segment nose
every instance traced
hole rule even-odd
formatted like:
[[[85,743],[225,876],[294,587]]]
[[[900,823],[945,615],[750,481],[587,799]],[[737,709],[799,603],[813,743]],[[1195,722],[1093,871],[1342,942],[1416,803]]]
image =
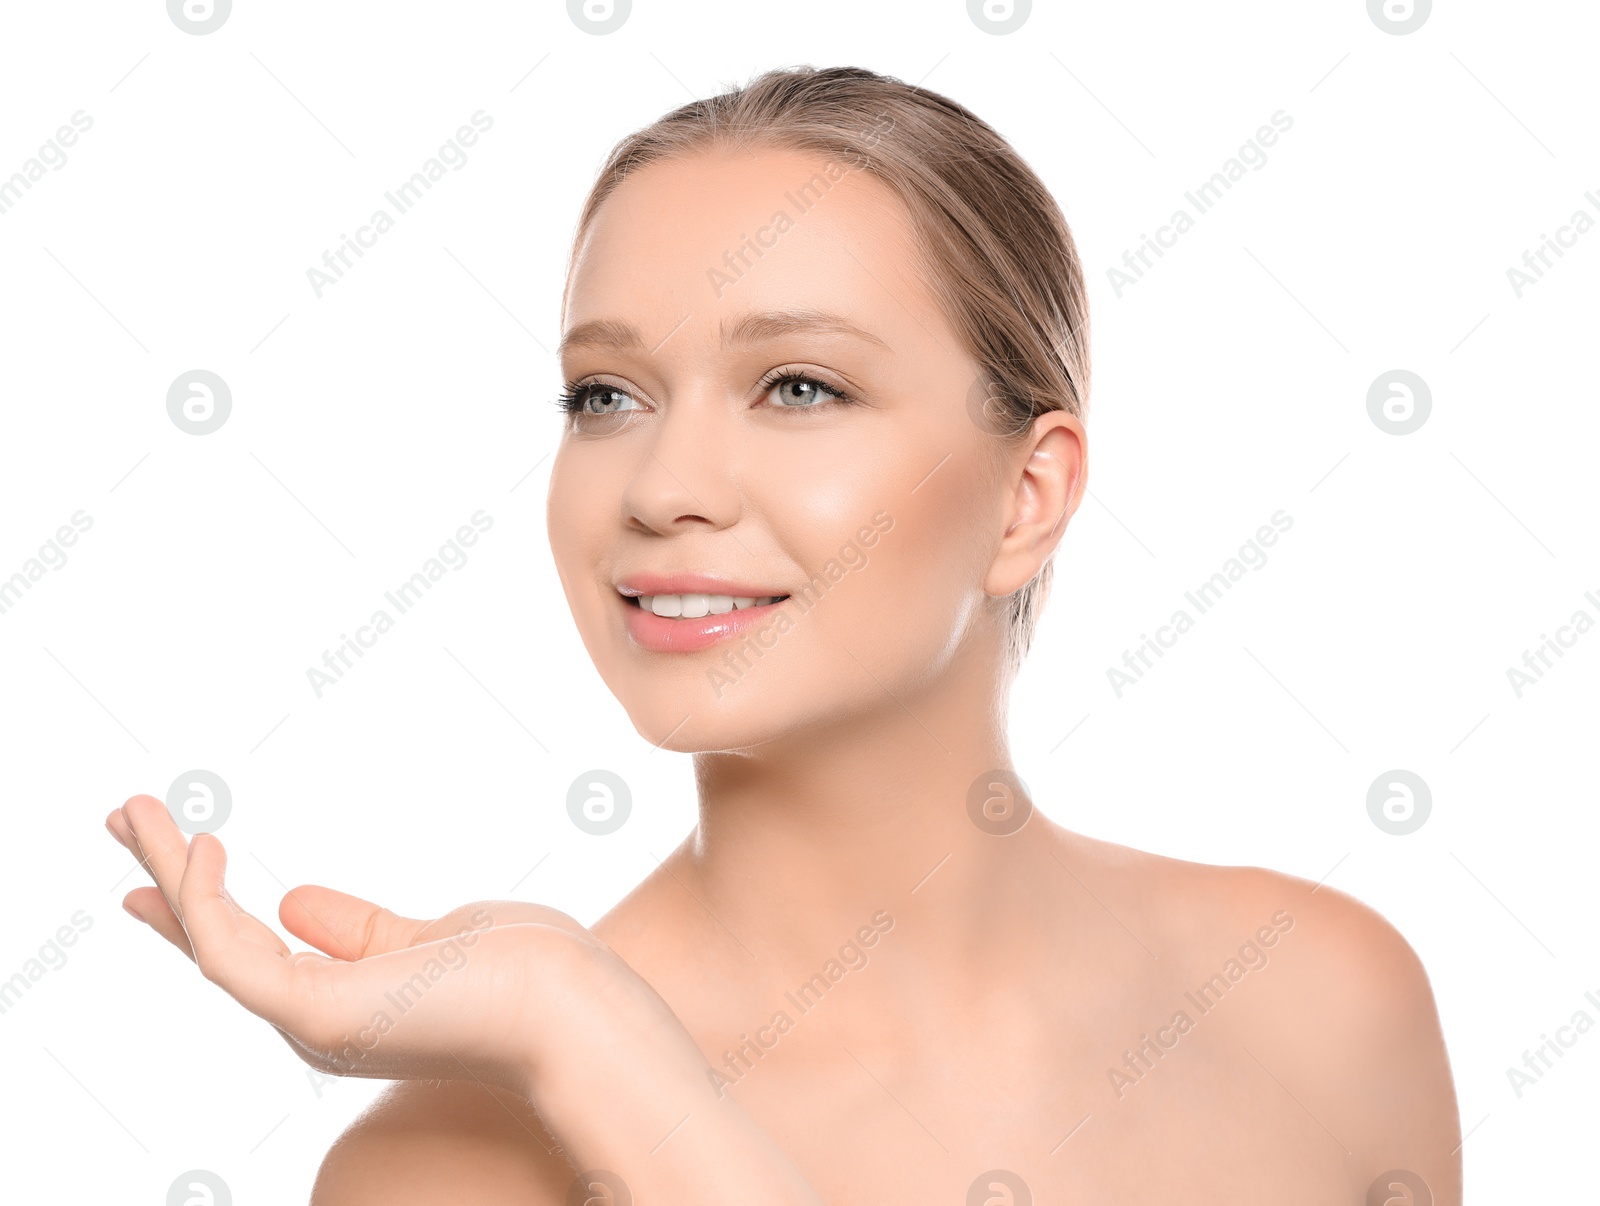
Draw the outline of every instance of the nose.
[[[741,496],[738,486],[736,424],[724,399],[708,396],[676,398],[663,409],[621,499],[622,519],[662,535],[691,528],[719,529],[731,526],[740,518]]]

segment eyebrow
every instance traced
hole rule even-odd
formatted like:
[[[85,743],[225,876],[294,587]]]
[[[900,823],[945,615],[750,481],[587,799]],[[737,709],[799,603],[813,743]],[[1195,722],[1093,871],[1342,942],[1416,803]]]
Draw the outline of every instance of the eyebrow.
[[[874,344],[887,350],[888,346],[883,340],[839,315],[813,310],[762,311],[745,315],[732,324],[722,323],[719,328],[722,345],[726,347],[748,345],[796,334],[825,334],[840,335]],[[571,329],[561,340],[557,350],[558,356],[577,348],[646,351],[645,343],[637,327],[623,321],[602,319],[582,323]]]

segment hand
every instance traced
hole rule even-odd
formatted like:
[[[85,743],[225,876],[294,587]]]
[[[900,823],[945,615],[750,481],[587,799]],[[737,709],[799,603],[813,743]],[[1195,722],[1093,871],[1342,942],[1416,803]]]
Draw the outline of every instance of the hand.
[[[157,886],[130,891],[123,906],[191,957],[206,977],[277,1028],[303,1060],[329,1073],[398,1079],[473,1079],[506,1087],[533,1101],[577,1168],[608,1168],[622,1175],[638,1200],[695,1201],[711,1206],[751,1201],[820,1206],[820,1200],[785,1153],[731,1097],[714,1089],[705,1057],[667,1003],[608,946],[557,909],[515,902],[481,902],[429,922],[400,917],[369,902],[323,887],[291,890],[280,905],[280,919],[290,932],[325,953],[292,952],[270,928],[235,904],[224,885],[225,853],[214,834],[186,840],[159,799],[138,795],[107,817],[107,828],[150,872]]]
[[[325,887],[301,886],[284,897],[278,914],[286,930],[324,953],[292,952],[272,929],[237,905],[224,887],[225,851],[216,836],[202,834],[187,842],[160,800],[138,795],[107,817],[107,829],[148,869],[156,885],[129,892],[123,906],[198,963],[202,974],[274,1026],[308,1064],[334,1074],[404,1079],[481,1079],[526,1094],[540,1057],[540,1037],[560,1041],[560,1025],[550,1006],[614,977],[630,985],[620,999],[668,1008],[619,958],[571,917],[540,905],[503,901],[464,906],[432,922],[402,917],[367,901]]]

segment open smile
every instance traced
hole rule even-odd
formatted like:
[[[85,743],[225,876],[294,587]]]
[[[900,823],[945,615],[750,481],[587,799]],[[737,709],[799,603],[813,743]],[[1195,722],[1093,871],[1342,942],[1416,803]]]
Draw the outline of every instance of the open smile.
[[[701,650],[767,623],[790,596],[767,588],[728,584],[704,577],[697,581],[672,580],[662,577],[638,577],[616,586],[628,633],[638,645],[650,651],[685,653]]]

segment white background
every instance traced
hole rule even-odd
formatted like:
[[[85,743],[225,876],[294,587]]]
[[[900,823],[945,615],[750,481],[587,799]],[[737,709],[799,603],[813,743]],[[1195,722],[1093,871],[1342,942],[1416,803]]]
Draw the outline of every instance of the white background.
[[[1600,1035],[1589,1034],[1519,1100],[1505,1072],[1600,991],[1593,931],[1598,629],[1518,698],[1505,671],[1581,607],[1600,621],[1593,468],[1600,435],[1593,357],[1600,231],[1590,232],[1519,298],[1506,271],[1600,192],[1593,68],[1600,14],[1588,3],[1441,3],[1416,33],[1383,33],[1361,3],[1039,4],[1018,34],[984,33],[957,0],[786,4],[640,1],[617,33],[585,33],[557,2],[429,6],[240,1],[214,34],[182,33],[158,2],[7,5],[0,34],[0,177],[19,169],[78,109],[94,126],[0,220],[0,578],[17,571],[80,509],[94,525],[0,620],[0,706],[8,827],[0,979],[17,972],[78,909],[93,926],[1,1019],[9,1199],[158,1202],[184,1169],[216,1170],[241,1204],[303,1201],[322,1153],[379,1084],[313,1084],[286,1046],[117,907],[138,878],[100,825],[107,810],[197,767],[217,772],[234,793],[225,838],[235,896],[270,919],[286,886],[327,882],[417,916],[508,894],[595,920],[693,825],[690,761],[640,740],[578,644],[548,553],[542,503],[558,429],[552,356],[567,246],[582,197],[612,142],[667,110],[775,65],[861,65],[929,86],[966,104],[1013,142],[1063,203],[1088,269],[1093,315],[1092,494],[1066,535],[1041,636],[1013,696],[1014,757],[1041,808],[1078,831],[1185,859],[1278,868],[1355,893],[1397,924],[1430,969],[1457,1080],[1473,1200],[1539,1200],[1588,1183]],[[1105,673],[1280,508],[1294,520],[1269,557],[1119,699]],[[435,589],[319,700],[305,673],[480,508],[495,525]],[[305,273],[480,108],[495,124],[451,173],[319,300]],[[1294,127],[1152,270],[1118,297],[1106,273],[1280,109]],[[563,808],[568,784],[595,766],[619,771],[634,789],[634,818],[604,839],[577,832]],[[203,438],[181,432],[165,413],[168,384],[193,367],[220,373],[233,391],[229,421]],[[1368,785],[1398,767],[1428,782],[1434,811],[1411,836],[1385,834],[1366,815]],[[1396,437],[1368,418],[1368,385],[1398,367],[1429,383],[1433,411],[1418,432]]]

